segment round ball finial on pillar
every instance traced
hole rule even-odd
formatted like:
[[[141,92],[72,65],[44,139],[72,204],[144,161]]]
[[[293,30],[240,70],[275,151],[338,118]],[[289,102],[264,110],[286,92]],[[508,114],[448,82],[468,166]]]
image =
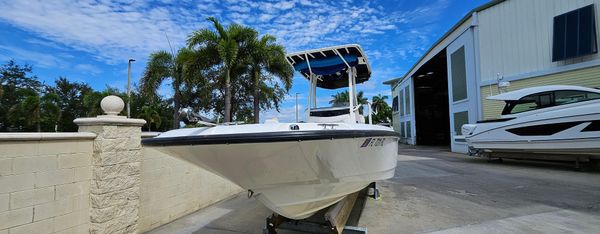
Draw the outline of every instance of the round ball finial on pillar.
[[[102,99],[100,104],[102,109],[106,115],[111,116],[118,116],[119,113],[123,110],[125,105],[123,100],[120,97],[112,95],[108,95],[110,96],[107,96]]]

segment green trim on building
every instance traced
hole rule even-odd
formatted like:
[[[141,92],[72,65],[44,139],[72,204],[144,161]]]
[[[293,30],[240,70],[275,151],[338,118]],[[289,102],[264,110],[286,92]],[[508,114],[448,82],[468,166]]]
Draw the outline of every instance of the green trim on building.
[[[502,92],[506,92],[520,89],[530,87],[548,85],[574,85],[595,88],[600,88],[600,66],[595,66],[572,71],[552,74],[538,77],[534,77],[526,79],[511,81],[509,88],[504,88]],[[482,86],[481,90],[483,110],[483,115],[484,119],[493,119],[499,117],[504,106],[504,102],[487,100],[486,97],[499,94],[498,86],[494,84],[489,86]]]

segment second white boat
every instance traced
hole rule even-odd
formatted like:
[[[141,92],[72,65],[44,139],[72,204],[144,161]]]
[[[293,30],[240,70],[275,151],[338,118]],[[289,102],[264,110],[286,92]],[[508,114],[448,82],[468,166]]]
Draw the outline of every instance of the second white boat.
[[[600,155],[600,90],[585,87],[561,85],[553,85],[527,88],[488,97],[491,100],[505,101],[505,105],[500,119],[481,121],[476,124],[466,124],[462,126],[462,132],[468,145],[471,154],[510,153],[529,153],[571,155]]]

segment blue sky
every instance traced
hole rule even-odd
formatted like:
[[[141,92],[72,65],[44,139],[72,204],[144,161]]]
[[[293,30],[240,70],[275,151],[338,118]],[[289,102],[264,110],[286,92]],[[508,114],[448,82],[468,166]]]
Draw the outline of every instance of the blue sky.
[[[362,46],[370,61],[373,71],[371,80],[357,87],[368,97],[379,94],[390,95],[390,89],[381,82],[403,75],[430,46],[453,25],[472,9],[487,2],[487,0],[423,0],[355,1],[349,0],[327,1],[294,0],[284,1],[214,0],[146,1],[116,0],[102,0],[64,1],[0,0],[0,64],[12,59],[20,63],[33,65],[35,74],[46,83],[51,84],[61,75],[71,80],[86,82],[99,91],[107,85],[125,90],[127,79],[127,62],[129,58],[137,59],[132,68],[132,79],[137,83],[143,71],[149,54],[154,51],[169,49],[165,33],[175,48],[184,46],[186,38],[192,31],[210,26],[205,17],[214,16],[226,24],[233,22],[253,27],[263,34],[267,33],[276,36],[289,52],[334,45],[356,43]],[[262,119],[276,117],[281,121],[294,121],[294,94],[298,91],[301,111],[306,107],[307,82],[295,73],[294,84],[279,113],[274,110],[263,112]],[[318,91],[319,106],[327,105],[332,92]],[[163,86],[160,93],[167,95],[171,93],[168,86]]]

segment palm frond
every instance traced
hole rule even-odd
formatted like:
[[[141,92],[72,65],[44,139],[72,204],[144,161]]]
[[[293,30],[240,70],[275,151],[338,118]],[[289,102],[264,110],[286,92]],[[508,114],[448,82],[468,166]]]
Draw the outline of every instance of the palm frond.
[[[151,54],[148,63],[147,61],[146,69],[143,74],[142,78],[140,82],[140,88],[143,93],[149,95],[155,95],[156,91],[163,81],[168,78],[173,76],[174,62],[174,58],[169,52],[165,51],[159,51]]]
[[[232,67],[235,63],[238,56],[238,46],[235,40],[221,40],[217,48],[218,51],[220,56],[224,61],[226,67]]]
[[[187,39],[186,42],[188,46],[188,48],[191,48],[201,46],[208,47],[216,45],[220,39],[219,35],[213,31],[208,29],[202,29],[192,33]]]
[[[208,20],[214,23],[213,24],[218,33],[219,33],[220,37],[226,40],[229,38],[228,34],[223,27],[218,21],[215,17],[207,17],[207,21]]]

